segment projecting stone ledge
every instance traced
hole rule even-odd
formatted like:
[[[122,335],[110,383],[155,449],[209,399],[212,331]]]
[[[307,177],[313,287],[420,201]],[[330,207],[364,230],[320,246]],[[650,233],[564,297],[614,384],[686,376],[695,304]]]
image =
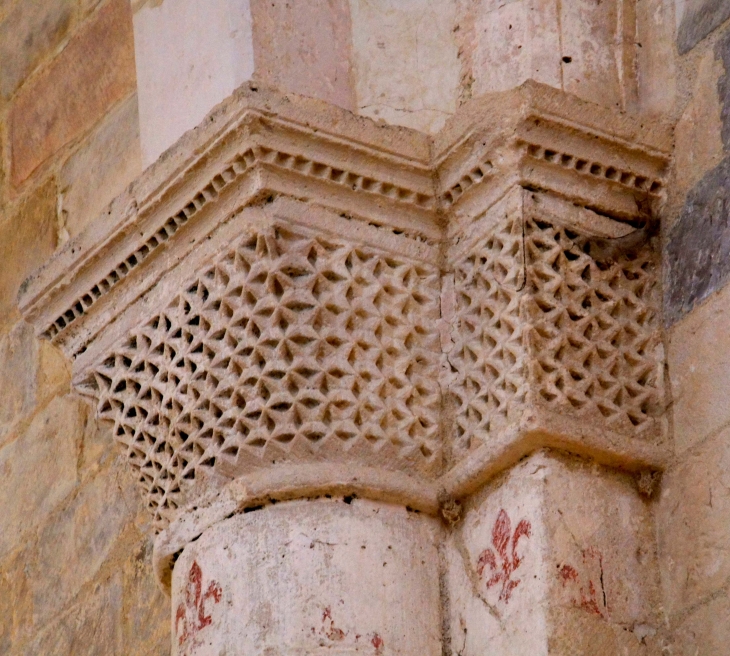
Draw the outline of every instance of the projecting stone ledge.
[[[672,133],[664,125],[616,114],[536,83],[468,103],[435,139],[411,130],[384,126],[318,101],[258,88],[242,88],[154,164],[94,223],[25,283],[19,303],[24,316],[74,360],[74,386],[96,402],[100,418],[114,422],[114,435],[126,451],[159,530],[158,574],[167,581],[174,554],[221,518],[270,501],[342,493],[395,502],[435,515],[444,501],[471,494],[489,478],[531,452],[547,447],[569,451],[629,470],[662,469],[666,447],[656,212],[662,197]]]

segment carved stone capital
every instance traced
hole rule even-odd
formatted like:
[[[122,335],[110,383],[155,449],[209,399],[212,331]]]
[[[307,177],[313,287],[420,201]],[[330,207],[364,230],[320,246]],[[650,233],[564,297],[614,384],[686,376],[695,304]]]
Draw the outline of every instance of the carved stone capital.
[[[518,89],[471,102],[434,139],[414,131],[381,125],[320,102],[260,88],[242,88],[154,164],[89,228],[25,283],[19,303],[24,316],[74,360],[74,386],[96,402],[100,418],[113,422],[116,439],[125,448],[158,529],[158,575],[165,581],[173,555],[207,526],[234,512],[274,500],[343,492],[395,501],[435,514],[444,500],[469,494],[491,476],[535,449],[553,446],[632,469],[662,468],[664,429],[663,353],[660,329],[659,264],[653,233],[671,146],[669,129],[585,103],[548,87],[529,82]]]

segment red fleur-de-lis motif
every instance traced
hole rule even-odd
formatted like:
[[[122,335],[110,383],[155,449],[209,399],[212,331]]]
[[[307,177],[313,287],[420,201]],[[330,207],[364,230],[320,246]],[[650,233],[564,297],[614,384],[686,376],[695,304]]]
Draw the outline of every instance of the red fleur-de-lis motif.
[[[522,558],[517,552],[518,543],[521,537],[529,538],[531,534],[531,523],[524,519],[519,522],[513,533],[510,519],[506,511],[501,508],[492,530],[492,542],[494,549],[487,548],[479,556],[477,564],[477,573],[481,579],[485,569],[488,565],[492,576],[485,582],[488,589],[501,583],[502,585],[498,600],[508,603],[513,591],[520,583],[521,579],[513,579],[512,575],[522,562]]]
[[[222,595],[221,586],[216,582],[212,580],[203,594],[202,571],[197,561],[193,561],[188,577],[185,593],[185,601],[178,606],[176,613],[175,626],[180,646],[186,643],[195,644],[197,634],[204,628],[212,623],[212,617],[206,614],[205,607],[206,601],[211,600],[216,604],[220,602]],[[182,631],[179,625],[182,624]]]

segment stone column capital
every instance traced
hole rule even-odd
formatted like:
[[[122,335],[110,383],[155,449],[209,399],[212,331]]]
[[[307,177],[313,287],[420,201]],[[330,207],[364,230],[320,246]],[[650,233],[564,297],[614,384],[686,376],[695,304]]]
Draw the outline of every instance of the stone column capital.
[[[24,284],[19,303],[24,317],[73,360],[73,385],[97,404],[98,417],[113,422],[115,437],[126,451],[158,530],[158,577],[167,582],[175,554],[210,525],[231,514],[279,500],[342,493],[392,501],[435,515],[446,500],[469,495],[491,476],[536,449],[548,447],[584,454],[630,469],[661,469],[664,460],[663,363],[654,226],[669,161],[672,134],[666,125],[613,112],[530,81],[518,89],[467,102],[436,137],[377,123],[322,102],[251,85],[239,90],[151,166],[109,209]]]

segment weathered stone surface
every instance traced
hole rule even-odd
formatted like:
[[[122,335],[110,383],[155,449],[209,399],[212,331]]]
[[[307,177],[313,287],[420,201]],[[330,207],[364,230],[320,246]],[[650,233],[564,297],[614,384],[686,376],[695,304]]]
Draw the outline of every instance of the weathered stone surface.
[[[175,566],[172,597],[173,655],[210,656],[221,654],[332,653],[401,654],[435,656],[442,654],[441,639],[438,542],[441,528],[438,521],[402,507],[352,498],[290,501],[236,516],[217,524],[185,548]]]
[[[708,92],[716,87],[719,101],[721,105],[722,137],[722,142],[726,149],[730,148],[730,32],[726,32],[718,41],[714,49],[714,54],[716,59],[722,66],[724,70],[717,80],[717,84],[715,85],[709,80],[704,81],[704,84],[698,83],[697,93],[701,94],[704,93],[712,97],[715,95]],[[727,6],[730,7],[730,1]]]
[[[11,652],[10,656],[34,656],[42,654],[46,656],[68,656],[77,654],[87,656],[126,656],[131,653],[122,642],[123,610],[122,602],[123,598],[121,576],[117,575],[100,583],[92,594],[72,607],[58,619],[43,627],[29,644]]]
[[[630,477],[576,460],[539,452],[487,487],[468,502],[463,523],[446,539],[451,645],[455,653],[476,654],[489,650],[507,654],[648,654],[645,637],[657,635],[660,625],[656,610],[659,597],[657,564],[651,543],[653,532],[651,511],[640,498]],[[576,642],[584,645],[583,650],[573,651]]]
[[[680,215],[668,236],[664,251],[665,261],[664,319],[667,326],[671,326],[694,307],[698,303],[723,286],[730,275],[730,157],[726,157],[720,164],[704,176],[689,194]]]
[[[198,0],[166,0],[144,4],[134,15],[134,43],[137,72],[142,156],[145,167],[153,162],[185,132],[199,124],[210,110],[228,96],[253,74],[254,67],[249,0],[207,0],[203,20]]]
[[[677,46],[680,54],[685,54],[724,22],[730,18],[730,0],[687,0],[677,35]]]
[[[128,557],[123,566],[125,620],[123,630],[125,653],[136,656],[166,656],[170,653],[171,637],[171,599],[163,593],[151,574],[152,538],[144,535],[129,551]]]
[[[67,143],[83,134],[117,102],[131,93],[135,86],[134,52],[131,13],[128,0],[110,0],[71,40],[57,58],[18,93],[11,105],[8,119],[11,156],[11,180],[14,186],[20,185],[43,162]]]
[[[20,206],[16,213],[4,219],[0,225],[0,262],[8,264],[0,268],[0,325],[11,308],[16,307],[16,298],[19,287],[28,274],[52,255],[57,244],[57,189],[54,180],[49,180],[27,198]]]
[[[347,109],[355,109],[353,81],[351,76],[352,58],[352,27],[348,0],[331,0],[314,3],[300,3],[283,0],[251,0],[251,11],[254,25],[253,38],[257,78],[276,87],[304,95],[322,99]]]
[[[516,86],[529,78],[561,88],[561,59],[559,16],[556,3],[530,0],[520,0],[516,2],[500,3],[494,1],[483,3],[473,3],[471,11],[476,11],[472,44],[467,43],[464,47],[472,50],[473,95],[478,96],[488,92],[505,90]]]
[[[723,116],[729,103],[720,101],[721,96],[714,92],[724,75],[723,62],[712,52],[707,52],[698,67],[692,96],[675,128],[675,162],[674,171],[677,188],[672,188],[670,193],[684,196],[701,178],[720,163],[724,155],[722,134],[726,120]],[[667,234],[678,216],[662,216],[663,228]],[[693,259],[693,253],[686,253],[687,260]]]
[[[32,630],[32,624],[33,602],[28,579],[28,566],[32,561],[31,546],[24,546],[10,554],[0,562],[0,653],[11,654],[13,646],[18,644],[22,638],[30,635]]]
[[[674,3],[669,3],[664,0],[642,0],[636,3],[636,39],[642,46],[635,49],[638,104],[638,110],[642,113],[654,116],[671,114],[674,110],[677,97],[677,66],[675,59],[676,50],[674,41],[675,29],[674,13],[675,9]]]
[[[668,350],[669,374],[671,383],[673,403],[675,449],[680,456],[684,451],[730,422],[730,404],[727,399],[730,381],[730,285],[726,285],[722,290],[711,297],[676,324],[669,331]]]
[[[560,14],[559,20],[562,50],[562,89],[587,100],[611,107],[623,107],[627,88],[633,83],[626,71],[622,70],[624,53],[622,51],[623,21],[631,18],[621,14],[628,10],[629,4],[612,1],[597,2],[593,0],[572,0],[558,3]],[[634,48],[634,33],[625,47]]]
[[[460,71],[454,29],[456,21],[455,4],[450,2],[433,3],[428,0],[404,0],[394,3],[389,0],[351,0],[353,65],[357,110],[360,114],[383,120],[390,124],[402,125],[429,132],[435,132],[442,127],[446,117],[454,113],[457,106]]]
[[[98,128],[65,163],[60,171],[59,185],[62,198],[61,207],[63,226],[71,239],[75,236],[113,200],[142,170],[137,96],[133,95],[106,116]]]
[[[23,538],[24,534],[43,523],[76,486],[77,478],[77,453],[78,443],[83,427],[83,415],[80,402],[69,397],[54,399],[46,409],[37,414],[25,433],[0,450],[0,505],[7,510],[0,515],[0,556],[15,547]],[[18,498],[23,500],[22,505],[17,503]]]
[[[119,468],[103,470],[94,478],[79,488],[74,499],[59,512],[55,514],[39,532],[38,540],[39,544],[37,562],[33,572],[31,585],[34,602],[34,623],[39,626],[46,625],[50,619],[69,603],[82,587],[94,578],[116,544],[125,525],[133,520],[138,507],[138,499],[126,475],[121,477]],[[73,562],[74,567],[67,566]]]
[[[496,654],[528,654],[545,655],[549,636],[549,628],[544,610],[550,601],[549,592],[551,573],[548,564],[549,550],[544,519],[544,491],[545,469],[543,456],[534,456],[487,487],[468,502],[462,522],[446,537],[444,551],[447,570],[447,628],[453,654],[479,654],[489,650]]]
[[[730,642],[730,622],[726,619],[730,617],[730,599],[726,590],[719,594],[698,607],[691,610],[688,615],[679,621],[674,632],[671,644],[673,649],[671,653],[692,656],[696,654],[704,656],[726,656]]]
[[[18,2],[0,24],[0,96],[4,100],[8,100],[16,90],[41,62],[57,48],[68,34],[75,18],[77,4],[76,0],[45,0],[41,2]],[[0,6],[0,19],[3,12]]]
[[[28,413],[33,407],[36,401],[36,373],[38,369],[38,344],[34,337],[32,329],[28,324],[21,322],[0,337],[0,407],[0,444],[15,422]]]
[[[657,510],[658,546],[666,612],[672,618],[685,609],[701,603],[726,586],[730,580],[730,534],[727,529],[730,524],[730,429],[726,428],[692,450],[684,453],[680,462],[663,476],[661,495]]]

